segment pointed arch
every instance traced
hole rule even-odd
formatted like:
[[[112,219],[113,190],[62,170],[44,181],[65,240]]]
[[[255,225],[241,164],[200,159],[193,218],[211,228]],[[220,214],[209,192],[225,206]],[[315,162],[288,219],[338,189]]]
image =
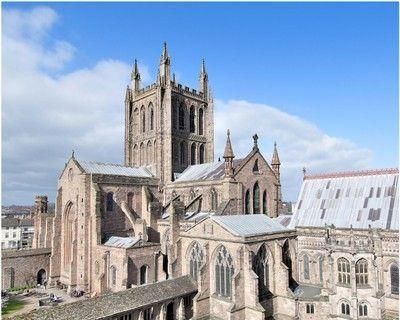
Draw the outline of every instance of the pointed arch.
[[[133,165],[138,166],[139,164],[138,158],[139,158],[138,150],[138,146],[136,143],[133,148]]]
[[[259,214],[260,212],[260,190],[258,182],[257,181],[254,185],[253,190],[253,214]]]
[[[65,271],[69,271],[70,264],[72,260],[72,254],[73,248],[72,244],[74,239],[74,233],[75,207],[73,202],[69,201],[65,207],[63,220],[63,225],[64,229],[62,233],[63,239],[64,254],[63,255],[63,265]]]
[[[198,133],[199,135],[203,135],[204,133],[204,112],[202,108],[200,108],[198,114],[199,112],[198,121]]]
[[[200,244],[196,241],[195,241],[191,244],[190,248],[189,253],[187,256],[187,258],[189,262],[189,273],[193,279],[198,280],[198,273],[200,269],[204,262],[204,252]]]
[[[252,173],[258,173],[259,171],[258,163],[258,159],[256,159],[254,163],[252,171],[254,172]]]
[[[270,291],[270,278],[269,261],[267,251],[264,243],[259,249],[257,253],[253,258],[252,265],[253,271],[257,274],[258,278],[259,301],[263,301]]]
[[[150,101],[149,106],[149,124],[150,130],[154,130],[154,110],[153,105]]]
[[[214,278],[215,286],[215,290],[216,294],[221,296],[230,298],[232,291],[232,280],[234,272],[234,268],[233,259],[229,252],[224,245],[220,245],[218,249],[214,262],[215,271]]]
[[[350,314],[350,304],[348,300],[344,299],[343,299],[339,301],[340,314],[349,316]]]
[[[342,257],[337,260],[338,278],[338,282],[341,284],[350,284],[350,264],[348,260],[346,258]]]
[[[189,120],[190,118],[190,123],[189,128],[190,126],[190,131],[191,133],[195,133],[195,107],[192,105],[190,108],[190,113]]]
[[[247,190],[245,194],[245,214],[250,214],[250,190]]]

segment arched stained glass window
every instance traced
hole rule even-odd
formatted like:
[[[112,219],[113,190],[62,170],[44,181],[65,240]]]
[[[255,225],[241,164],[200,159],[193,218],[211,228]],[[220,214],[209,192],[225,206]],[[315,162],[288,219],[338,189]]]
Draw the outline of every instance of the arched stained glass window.
[[[341,305],[341,314],[346,315],[350,315],[350,306],[348,302],[342,302]]]
[[[253,213],[255,214],[259,214],[260,212],[260,191],[259,187],[258,182],[256,182],[253,188]]]
[[[154,111],[151,103],[150,105],[150,130],[154,130]]]
[[[196,281],[197,279],[199,270],[203,263],[204,259],[204,254],[202,249],[199,243],[195,242],[192,247],[189,254],[189,260],[190,274]]]
[[[363,259],[359,259],[361,260],[358,260],[355,266],[356,280],[356,284],[359,285],[367,285],[368,283],[368,264],[367,260]]]
[[[266,250],[265,245],[262,245],[253,259],[253,266],[252,266],[254,271],[258,276],[259,301],[263,301],[266,297],[266,296],[269,292],[269,271],[267,251]]]
[[[143,106],[141,109],[141,118],[142,120],[141,125],[141,129],[143,130],[141,130],[144,134],[146,127],[146,119],[145,110]]]
[[[232,287],[232,277],[234,272],[233,261],[232,257],[224,246],[221,246],[216,257],[215,264],[215,283],[216,293],[224,297],[231,297]]]

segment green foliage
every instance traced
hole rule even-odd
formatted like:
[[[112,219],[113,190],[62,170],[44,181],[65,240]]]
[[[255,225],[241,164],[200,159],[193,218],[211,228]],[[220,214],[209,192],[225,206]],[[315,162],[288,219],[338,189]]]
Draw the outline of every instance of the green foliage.
[[[18,300],[15,298],[10,298],[10,300],[9,300],[4,308],[2,308],[2,315],[6,315],[11,314],[16,311],[22,309],[25,303],[22,301]]]
[[[28,289],[34,288],[36,286],[34,285],[30,284],[32,285],[25,285],[25,286],[10,288],[6,290],[9,292],[14,292],[23,290]]]

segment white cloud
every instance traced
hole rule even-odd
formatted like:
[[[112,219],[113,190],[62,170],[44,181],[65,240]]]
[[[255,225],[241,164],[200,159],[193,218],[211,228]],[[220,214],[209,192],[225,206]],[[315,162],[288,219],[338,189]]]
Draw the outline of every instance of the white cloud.
[[[3,200],[4,204],[19,203],[31,203],[35,194],[46,193],[54,201],[58,175],[73,148],[79,158],[121,163],[123,159],[124,94],[132,66],[124,62],[107,59],[97,62],[93,67],[67,72],[63,71],[66,63],[72,60],[77,52],[73,45],[64,40],[52,39],[51,34],[52,28],[59,18],[54,10],[44,7],[40,7],[29,11],[3,10],[3,141]],[[313,124],[269,106],[242,101],[217,101],[215,115],[216,154],[222,154],[226,129],[231,128],[235,154],[246,155],[252,145],[251,137],[256,131],[260,137],[260,146],[268,161],[271,155],[273,139],[278,141],[282,167],[283,193],[287,200],[296,198],[303,165],[317,171],[367,167],[372,156],[369,150],[360,149],[349,141],[326,135]],[[149,84],[151,78],[148,67],[139,61],[143,84]]]
[[[222,154],[225,141],[226,131],[230,127],[234,151],[238,157],[246,155],[251,149],[253,145],[252,137],[256,132],[259,137],[259,146],[267,161],[271,160],[274,140],[278,143],[278,149],[281,162],[281,169],[283,196],[287,200],[296,200],[302,177],[302,168],[306,167],[310,173],[363,169],[370,166],[373,154],[370,150],[357,147],[354,143],[345,139],[327,135],[315,125],[305,120],[281,111],[276,108],[262,104],[234,100],[226,102],[216,100],[215,125],[216,153],[217,157]]]

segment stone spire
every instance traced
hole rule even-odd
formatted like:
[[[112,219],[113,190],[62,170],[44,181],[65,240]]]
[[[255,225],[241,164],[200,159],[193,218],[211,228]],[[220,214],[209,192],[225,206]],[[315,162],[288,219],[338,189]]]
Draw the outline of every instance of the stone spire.
[[[274,142],[274,149],[272,158],[271,163],[272,168],[274,171],[278,176],[279,177],[280,162],[277,149],[277,144],[278,143]]]
[[[233,152],[230,137],[230,131],[228,128],[227,133],[227,137],[224,154],[223,157],[225,161],[225,176],[228,177],[233,177],[233,158],[235,157]]]
[[[132,71],[131,74],[132,89],[136,92],[140,89],[140,82],[141,78],[138,67],[136,58],[134,61],[134,66]]]
[[[202,60],[199,77],[199,91],[204,93],[203,94],[205,99],[208,99],[208,75],[206,71],[205,62],[205,61],[203,58]]]

